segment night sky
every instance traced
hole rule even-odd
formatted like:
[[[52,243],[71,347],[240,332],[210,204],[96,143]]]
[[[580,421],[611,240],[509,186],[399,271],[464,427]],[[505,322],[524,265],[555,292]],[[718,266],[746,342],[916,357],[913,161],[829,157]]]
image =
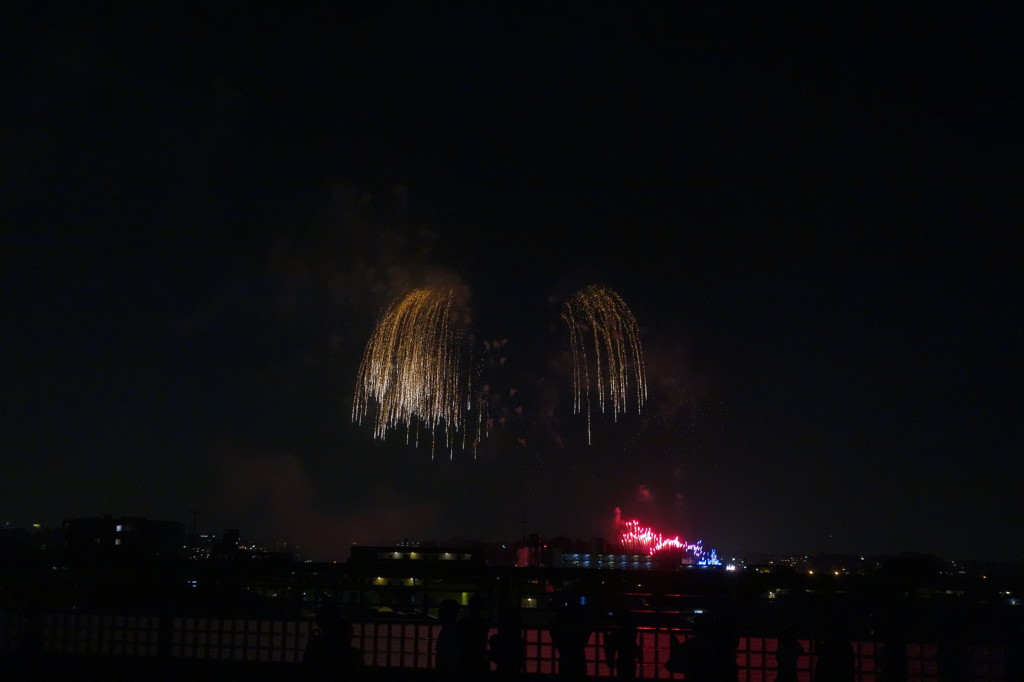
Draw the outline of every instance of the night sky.
[[[2,10],[0,95],[0,521],[18,526],[105,514],[171,519],[266,542],[288,539],[312,557],[346,559],[350,543],[461,539],[516,540],[525,531],[576,538],[606,535],[614,510],[730,554],[748,552],[932,552],[948,558],[1024,560],[1021,445],[1020,120],[1019,18],[997,3],[954,12],[855,2],[847,12],[782,5],[725,9],[717,3],[367,3],[26,4]],[[411,287],[452,285],[467,297],[480,360],[506,359],[490,376],[510,417],[474,454],[378,440],[351,419],[356,372],[367,340],[385,306]],[[643,414],[597,421],[593,443],[573,413],[561,302],[590,282],[619,291],[640,324],[651,392]],[[483,351],[495,339],[508,339],[498,353]]]

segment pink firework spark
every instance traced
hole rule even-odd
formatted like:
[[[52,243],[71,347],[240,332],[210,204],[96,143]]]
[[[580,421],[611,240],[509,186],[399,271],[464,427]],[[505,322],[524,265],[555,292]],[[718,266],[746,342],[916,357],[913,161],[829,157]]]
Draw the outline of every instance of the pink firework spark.
[[[621,547],[626,553],[637,554],[653,554],[659,551],[669,549],[680,549],[685,550],[696,549],[700,548],[700,543],[693,544],[676,537],[668,538],[649,527],[643,526],[636,519],[622,522],[619,540]]]

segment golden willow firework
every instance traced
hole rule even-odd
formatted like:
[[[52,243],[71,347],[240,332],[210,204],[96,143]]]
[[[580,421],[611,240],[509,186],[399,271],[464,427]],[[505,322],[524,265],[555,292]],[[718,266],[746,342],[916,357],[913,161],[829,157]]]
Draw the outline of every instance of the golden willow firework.
[[[610,288],[589,284],[564,302],[561,316],[568,326],[573,363],[574,413],[586,412],[588,443],[591,439],[592,398],[603,413],[609,408],[614,419],[627,411],[631,377],[635,385],[633,398],[638,413],[648,397],[643,355],[637,323],[631,311],[621,297]]]
[[[430,434],[432,451],[439,433],[443,434],[445,444],[451,451],[460,432],[465,446],[465,429],[471,404],[468,366],[471,359],[465,329],[453,318],[453,292],[416,288],[386,312],[369,340],[358,372],[353,407],[353,422],[360,423],[372,417],[374,437],[383,439],[391,429],[405,428],[407,442],[414,439],[418,443],[421,430]],[[371,417],[371,403],[377,407]]]

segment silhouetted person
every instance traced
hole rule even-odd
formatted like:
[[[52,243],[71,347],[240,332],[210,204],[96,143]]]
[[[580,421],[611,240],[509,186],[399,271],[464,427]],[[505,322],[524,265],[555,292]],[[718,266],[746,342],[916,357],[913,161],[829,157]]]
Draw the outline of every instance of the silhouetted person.
[[[800,656],[805,654],[804,647],[797,638],[795,628],[787,627],[780,634],[775,656],[777,667],[775,682],[797,682],[798,663]]]
[[[855,675],[855,662],[853,650],[847,630],[842,623],[836,622],[830,626],[826,635],[817,645],[817,661],[814,678],[815,682],[853,682]]]
[[[906,640],[900,627],[893,624],[885,627],[882,633],[882,640],[881,645],[877,653],[878,677],[879,682],[906,682],[907,674]]]
[[[457,631],[457,622],[461,607],[454,599],[444,599],[438,605],[438,618],[441,626],[435,645],[435,668],[438,672],[439,678],[443,680],[455,680],[458,674],[460,654],[459,637]]]
[[[942,633],[937,643],[936,657],[939,682],[965,682],[970,679],[970,656],[965,625],[953,616],[946,620],[945,626],[941,628]]]
[[[641,658],[641,648],[637,641],[637,633],[630,611],[623,610],[615,613],[614,622],[615,628],[605,633],[604,640],[604,650],[606,663],[616,678],[629,680],[636,679],[636,673],[637,665]]]
[[[319,610],[316,619],[317,628],[313,631],[305,649],[302,660],[305,671],[305,679],[316,680],[363,680],[365,673],[365,664],[362,651],[352,645],[353,629],[351,622],[344,618],[336,607],[328,605]]]
[[[586,660],[585,647],[592,633],[586,622],[584,611],[577,605],[571,604],[565,606],[558,611],[550,626],[550,636],[559,656],[559,676],[569,680],[582,680],[586,678]]]
[[[10,660],[3,656],[8,652],[0,652],[0,677],[7,679],[3,674],[8,671],[4,664],[9,660],[13,663],[9,679],[37,680],[43,679],[43,671],[44,634],[45,630],[43,612],[34,599],[28,606],[25,612],[24,628],[16,651]]]
[[[738,641],[732,629],[723,621],[718,621],[705,614],[701,614],[695,619],[693,635],[682,644],[681,656],[686,671],[685,675],[687,682],[735,682],[738,678],[738,667],[736,663],[736,649]]]
[[[521,676],[525,658],[525,641],[523,637],[520,613],[518,609],[510,606],[503,609],[500,616],[497,632],[489,638],[489,659],[495,664],[499,679],[512,680]]]
[[[1024,682],[1024,624],[1011,617],[1007,617],[1004,623],[1004,643],[1006,648],[1005,669],[1004,679],[1008,682]]]
[[[685,658],[686,652],[685,646],[676,633],[670,630],[668,633],[670,638],[670,645],[669,656],[664,665],[666,669],[675,674],[686,675],[687,669]]]
[[[469,598],[467,606],[459,615],[456,624],[459,652],[458,656],[460,673],[463,680],[472,681],[478,680],[490,671],[490,662],[487,654],[488,636],[490,628],[489,618],[483,613],[483,595],[475,594]]]
[[[739,667],[737,663],[736,653],[740,638],[735,623],[734,616],[730,614],[716,622],[715,627],[716,639],[718,643],[716,650],[716,667],[718,678],[724,682],[737,682],[739,677]]]

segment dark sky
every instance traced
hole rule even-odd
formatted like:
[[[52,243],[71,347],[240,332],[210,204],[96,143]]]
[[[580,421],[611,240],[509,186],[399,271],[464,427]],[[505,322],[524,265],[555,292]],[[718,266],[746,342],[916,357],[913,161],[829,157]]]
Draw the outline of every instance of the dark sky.
[[[951,558],[1024,559],[1021,448],[1020,119],[1019,18],[997,4],[950,12],[861,2],[847,11],[788,7],[725,9],[718,3],[370,3],[83,4],[9,5],[2,15],[0,246],[0,521],[18,525],[109,513],[168,518],[268,541],[291,539],[317,558],[346,558],[348,544],[452,538],[517,539],[523,530],[582,538],[605,534],[614,510],[724,551],[932,552]],[[356,369],[383,306],[411,287],[441,282],[468,292],[476,340],[508,339],[496,386],[518,390],[504,407],[524,413],[472,453],[439,456],[350,423]],[[589,282],[619,291],[640,323],[651,391],[643,415],[600,421],[592,444],[572,411],[565,334],[558,312],[564,297]]]

